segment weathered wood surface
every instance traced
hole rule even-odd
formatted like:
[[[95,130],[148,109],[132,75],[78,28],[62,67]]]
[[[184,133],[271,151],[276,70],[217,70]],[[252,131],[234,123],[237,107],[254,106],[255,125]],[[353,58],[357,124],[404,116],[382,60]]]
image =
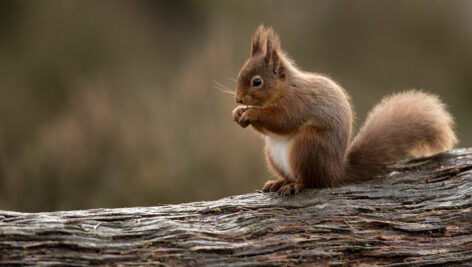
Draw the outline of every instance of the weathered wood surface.
[[[275,265],[342,265],[437,266],[472,266],[472,149],[462,149],[429,158],[396,164],[394,172],[385,178],[358,185],[322,190],[306,190],[300,195],[289,197],[280,197],[274,194],[256,193],[226,198],[216,201],[142,208],[104,209],[77,211],[38,213],[24,213],[0,211],[0,264],[7,265],[50,264],[69,265],[142,265],[146,264],[169,265],[227,265],[232,266]]]

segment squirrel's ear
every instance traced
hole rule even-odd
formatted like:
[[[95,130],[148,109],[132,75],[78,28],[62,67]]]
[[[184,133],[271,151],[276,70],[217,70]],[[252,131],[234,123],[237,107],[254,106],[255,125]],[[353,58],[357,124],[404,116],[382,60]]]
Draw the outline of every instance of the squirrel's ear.
[[[278,52],[278,51],[273,50],[269,55],[269,51],[267,55],[266,56],[266,60],[268,68],[270,68],[273,74],[281,78],[285,77],[285,67],[283,61]]]
[[[267,65],[276,76],[283,77],[284,75],[284,65],[282,59],[280,55],[280,43],[279,38],[270,27],[266,29],[262,24],[257,29],[253,37],[251,44],[251,56],[256,56],[263,55]]]
[[[273,74],[280,77],[284,77],[285,73],[284,72],[284,65],[282,59],[280,55],[280,42],[279,38],[270,27],[266,32],[266,51],[265,60],[268,66],[272,70]]]
[[[264,50],[266,36],[265,31],[266,31],[263,25],[260,25],[257,29],[253,36],[251,43],[251,56],[254,56],[258,54],[263,53],[263,48]]]

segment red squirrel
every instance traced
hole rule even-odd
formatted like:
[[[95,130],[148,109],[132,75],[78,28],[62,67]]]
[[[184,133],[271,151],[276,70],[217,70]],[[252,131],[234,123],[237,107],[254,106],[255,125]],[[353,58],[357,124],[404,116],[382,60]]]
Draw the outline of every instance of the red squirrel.
[[[339,84],[325,76],[300,70],[294,63],[281,49],[279,38],[271,28],[265,28],[261,25],[256,31],[252,39],[249,58],[243,66],[237,78],[236,102],[244,105],[233,110],[233,120],[244,128],[250,125],[265,137],[265,153],[267,162],[270,169],[278,179],[266,182],[263,188],[264,192],[276,192],[281,195],[295,194],[308,187],[332,187],[364,180],[387,173],[389,164],[399,160],[411,157],[426,156],[451,149],[457,141],[453,128],[453,119],[436,96],[419,91],[411,90],[384,98],[369,114],[366,121],[355,138],[351,141],[353,115],[348,94]]]

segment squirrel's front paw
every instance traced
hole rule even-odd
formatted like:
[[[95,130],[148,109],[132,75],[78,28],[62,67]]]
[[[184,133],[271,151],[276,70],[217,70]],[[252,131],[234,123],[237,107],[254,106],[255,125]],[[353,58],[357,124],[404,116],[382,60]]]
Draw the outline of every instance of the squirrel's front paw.
[[[249,120],[246,115],[245,117],[246,112],[249,108],[246,106],[239,106],[233,110],[233,121],[234,121],[240,125],[241,127],[246,128],[249,124]]]
[[[249,112],[245,111],[242,115],[239,120],[239,122],[238,122],[241,127],[245,128],[251,123],[250,119],[248,115]]]

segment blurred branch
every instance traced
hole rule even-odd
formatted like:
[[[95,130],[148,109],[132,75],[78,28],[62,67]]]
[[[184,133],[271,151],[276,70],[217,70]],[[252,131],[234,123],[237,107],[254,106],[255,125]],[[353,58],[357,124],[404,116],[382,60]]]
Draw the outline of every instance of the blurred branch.
[[[217,201],[190,203],[143,208],[104,209],[43,213],[23,213],[0,211],[0,265],[54,264],[67,265],[115,264],[132,265],[152,264],[175,265],[260,265],[324,264],[349,265],[355,264],[446,265],[466,265],[472,261],[472,149],[462,149],[428,158],[418,159],[397,164],[389,177],[362,184],[322,190],[308,190],[294,197],[279,197],[273,194],[256,193],[225,198]]]

